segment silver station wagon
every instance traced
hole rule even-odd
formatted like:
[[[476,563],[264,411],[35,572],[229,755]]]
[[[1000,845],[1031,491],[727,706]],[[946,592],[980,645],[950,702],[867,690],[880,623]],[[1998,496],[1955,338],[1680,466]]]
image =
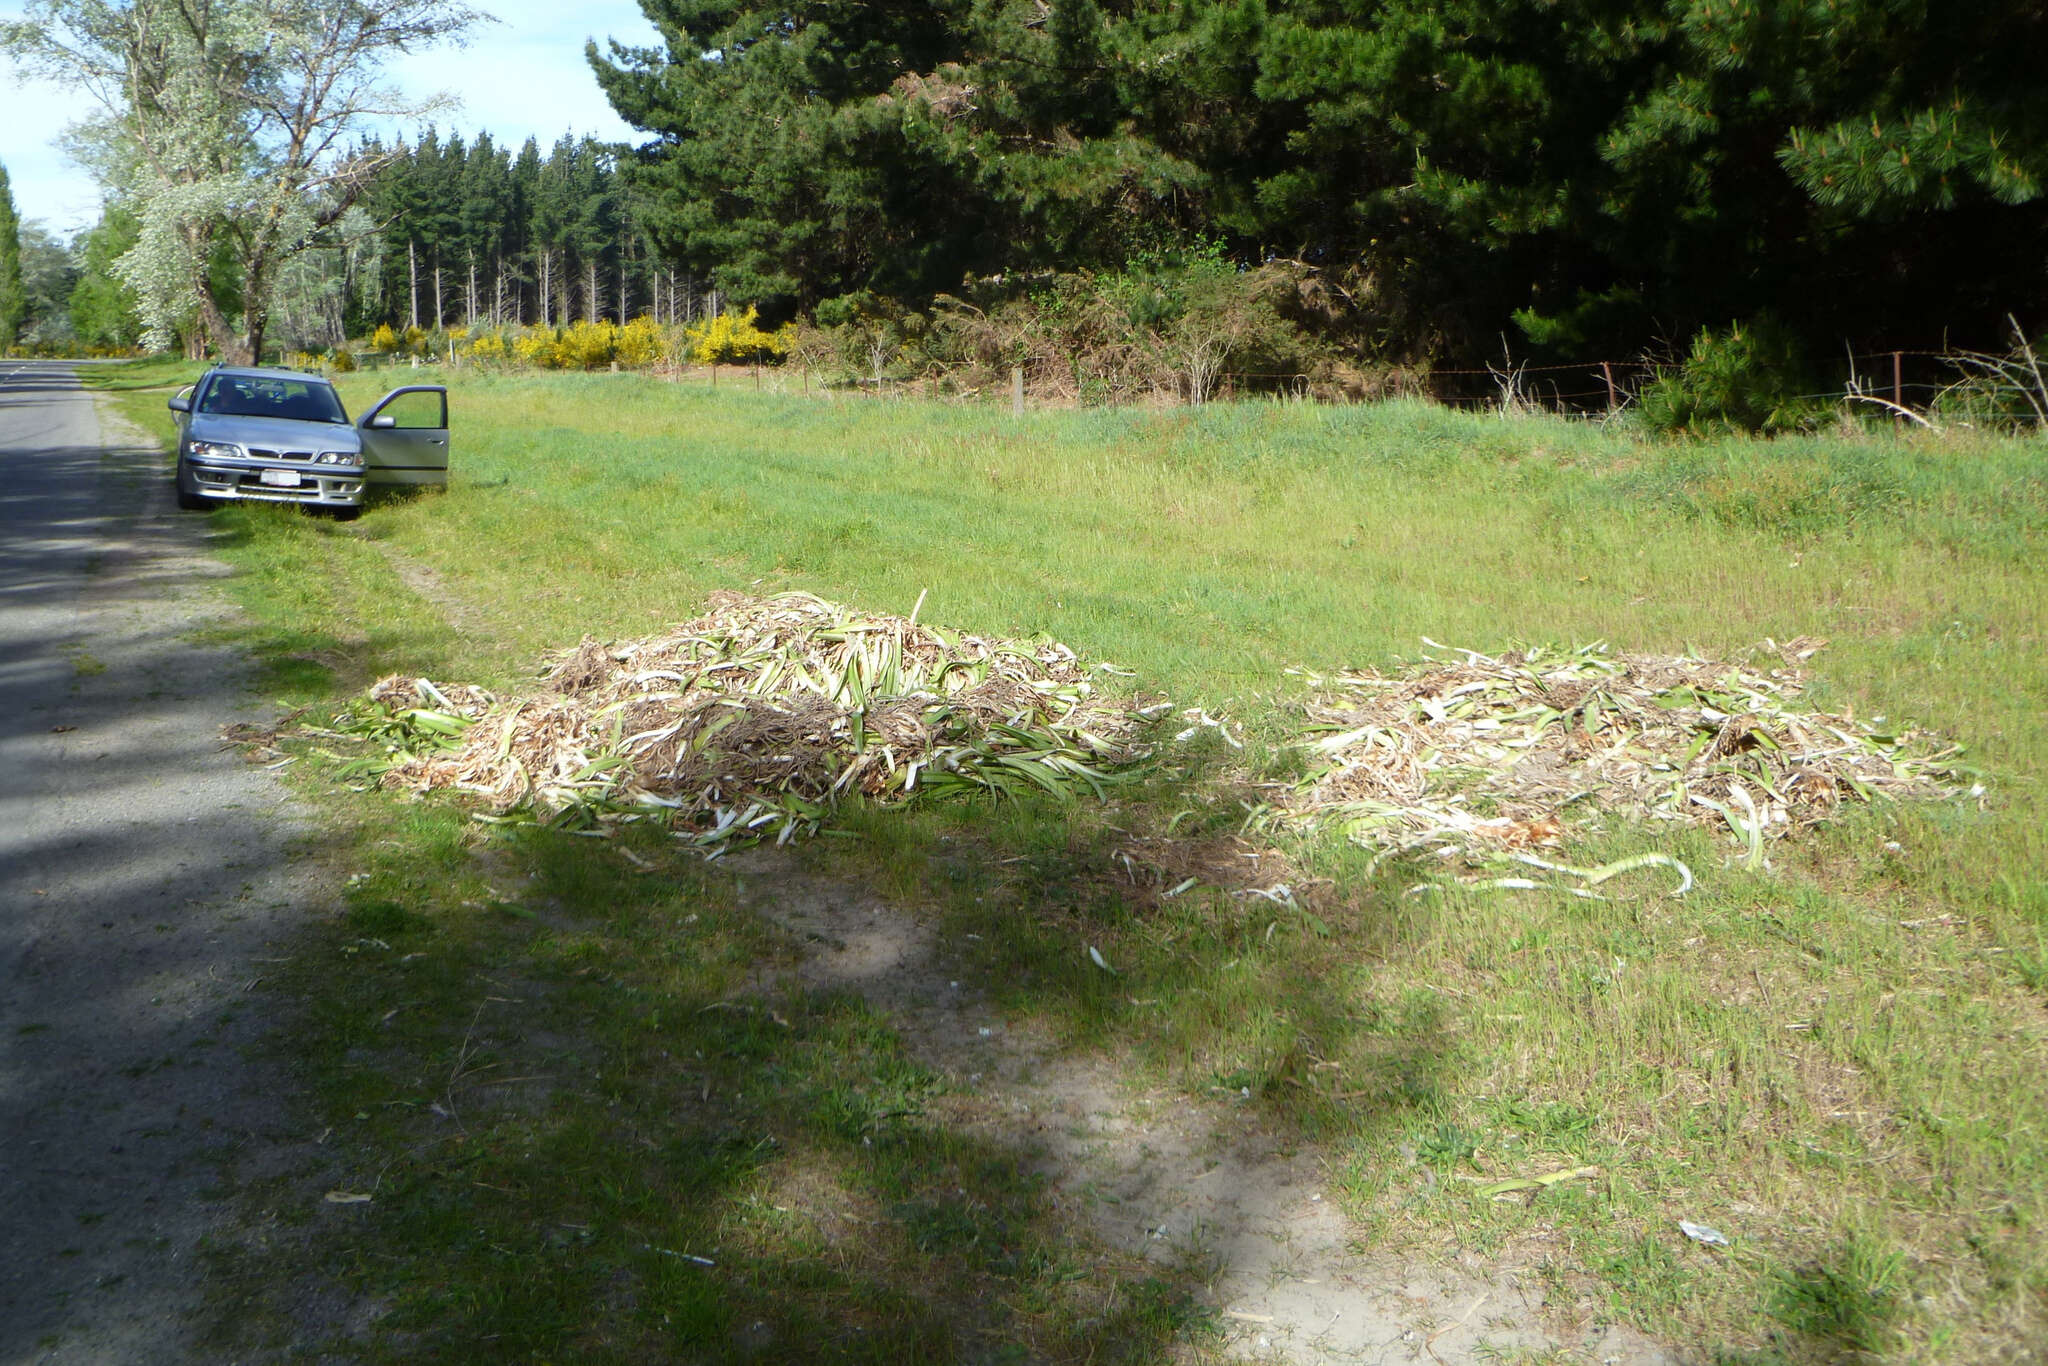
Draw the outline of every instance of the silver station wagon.
[[[344,519],[356,515],[369,487],[447,484],[449,451],[446,389],[441,386],[405,386],[386,395],[352,423],[331,383],[318,376],[289,370],[220,367],[168,401],[178,423],[176,484],[179,507],[199,511],[230,499],[287,502],[328,509]]]

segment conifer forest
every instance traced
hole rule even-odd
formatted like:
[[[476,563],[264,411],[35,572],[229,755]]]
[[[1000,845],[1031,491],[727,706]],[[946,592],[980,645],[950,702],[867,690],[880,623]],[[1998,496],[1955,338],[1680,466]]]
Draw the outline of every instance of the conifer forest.
[[[640,0],[664,45],[588,44],[588,66],[638,141],[612,145],[565,136],[551,147],[422,131],[347,151],[361,174],[263,288],[274,300],[273,344],[328,349],[374,329],[539,326],[648,317],[667,325],[750,305],[770,328],[797,318],[911,339],[947,334],[953,355],[996,359],[1031,319],[1087,351],[1086,332],[1159,338],[1192,313],[1226,321],[1236,369],[1639,358],[1674,361],[1733,345],[1738,368],[1797,377],[1843,351],[2002,345],[2043,325],[2048,232],[2048,6],[2031,0],[1483,0],[783,0]],[[73,246],[71,323],[88,343],[133,342],[113,264],[135,244],[134,207],[115,192],[102,227]],[[224,313],[246,307],[230,251],[210,266]]]

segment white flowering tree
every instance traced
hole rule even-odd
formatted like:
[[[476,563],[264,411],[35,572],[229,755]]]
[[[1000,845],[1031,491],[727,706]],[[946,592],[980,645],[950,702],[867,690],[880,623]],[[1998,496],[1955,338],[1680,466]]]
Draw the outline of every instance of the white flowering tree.
[[[439,42],[458,42],[483,15],[456,0],[29,0],[23,20],[0,23],[0,43],[34,70],[90,92],[102,111],[69,132],[71,152],[137,213],[141,233],[115,269],[135,293],[150,344],[166,346],[175,330],[190,327],[218,354],[242,364],[260,354],[284,266],[306,250],[334,244],[385,153],[363,152],[355,135],[369,122],[424,117],[446,101],[408,101],[381,79],[387,60]],[[224,303],[224,275],[239,299]]]

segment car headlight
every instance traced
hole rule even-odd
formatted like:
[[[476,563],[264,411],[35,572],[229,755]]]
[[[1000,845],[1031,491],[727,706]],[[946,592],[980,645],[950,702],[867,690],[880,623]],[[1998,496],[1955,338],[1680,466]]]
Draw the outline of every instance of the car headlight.
[[[324,465],[359,465],[362,459],[358,453],[342,451],[323,451],[314,456],[314,463]]]
[[[188,443],[187,454],[197,457],[221,457],[236,458],[242,456],[243,452],[238,446],[228,443],[195,440]]]

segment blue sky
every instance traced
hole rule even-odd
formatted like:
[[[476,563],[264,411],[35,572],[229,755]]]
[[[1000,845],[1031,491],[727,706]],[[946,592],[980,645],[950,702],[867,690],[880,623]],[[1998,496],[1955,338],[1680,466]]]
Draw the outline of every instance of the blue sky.
[[[466,48],[417,54],[390,68],[390,74],[408,94],[419,98],[446,90],[461,100],[461,110],[440,120],[442,128],[470,136],[481,130],[515,147],[531,134],[546,148],[566,130],[610,140],[630,140],[636,135],[613,114],[585,64],[582,45],[590,38],[653,46],[658,40],[635,0],[585,0],[571,7],[542,0],[471,0],[501,22],[479,26]],[[100,212],[98,191],[91,179],[68,162],[56,144],[64,126],[92,111],[91,102],[73,91],[29,80],[4,57],[0,57],[0,163],[6,167],[18,212],[65,236],[92,224]],[[0,0],[0,16],[20,18],[19,8]]]

